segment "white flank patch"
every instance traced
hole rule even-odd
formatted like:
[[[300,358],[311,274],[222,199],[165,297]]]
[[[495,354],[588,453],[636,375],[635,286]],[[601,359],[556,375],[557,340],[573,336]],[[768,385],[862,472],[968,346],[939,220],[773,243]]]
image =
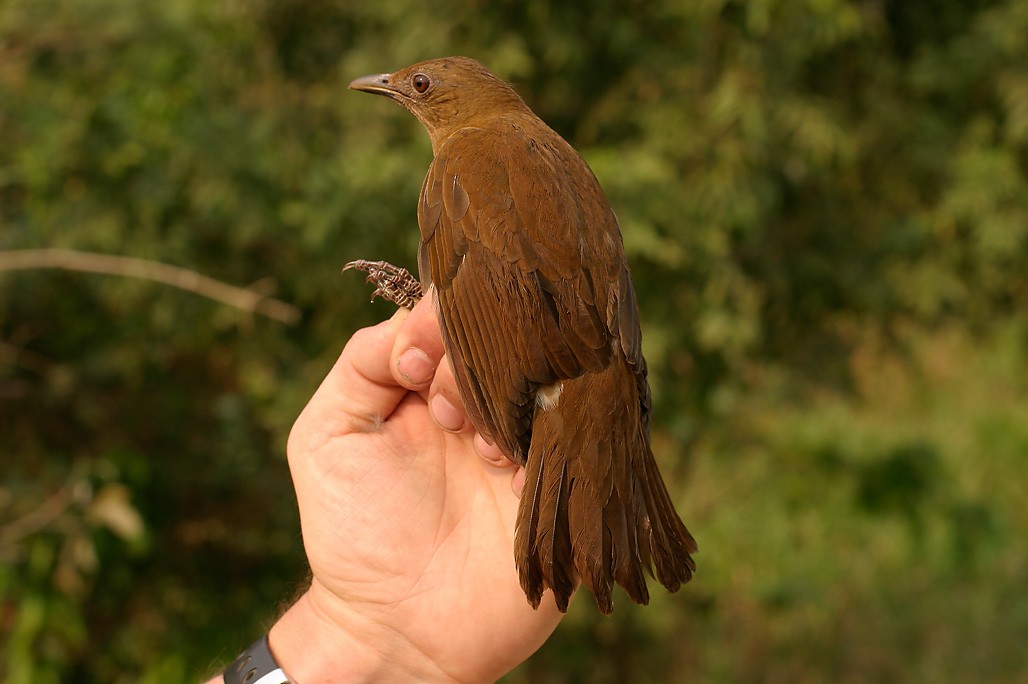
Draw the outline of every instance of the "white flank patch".
[[[562,391],[563,385],[562,381],[551,385],[539,388],[536,395],[536,405],[544,410],[551,410],[557,406]]]

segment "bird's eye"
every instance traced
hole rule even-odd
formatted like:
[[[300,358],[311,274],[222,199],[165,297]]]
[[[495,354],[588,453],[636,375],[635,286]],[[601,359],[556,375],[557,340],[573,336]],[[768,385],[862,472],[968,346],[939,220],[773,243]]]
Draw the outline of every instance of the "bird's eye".
[[[412,81],[412,85],[415,91],[419,93],[425,93],[429,88],[431,84],[429,77],[420,73],[413,76]]]

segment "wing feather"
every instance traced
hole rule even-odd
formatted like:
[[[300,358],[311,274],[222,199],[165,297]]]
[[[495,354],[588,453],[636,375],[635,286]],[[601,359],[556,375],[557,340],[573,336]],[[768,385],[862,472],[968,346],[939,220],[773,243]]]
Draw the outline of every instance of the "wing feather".
[[[418,212],[422,238],[419,260],[423,280],[436,284],[446,347],[454,364],[465,363],[469,368],[454,373],[475,427],[498,442],[507,454],[520,461],[527,454],[535,389],[605,367],[612,357],[612,340],[620,340],[618,300],[621,291],[594,287],[594,282],[618,282],[618,274],[593,271],[623,263],[618,227],[596,183],[582,182],[593,177],[577,153],[560,139],[538,142],[516,126],[503,129],[463,128],[438,149],[424,183]],[[590,232],[600,233],[602,239],[588,239]],[[580,166],[586,174],[573,172]]]

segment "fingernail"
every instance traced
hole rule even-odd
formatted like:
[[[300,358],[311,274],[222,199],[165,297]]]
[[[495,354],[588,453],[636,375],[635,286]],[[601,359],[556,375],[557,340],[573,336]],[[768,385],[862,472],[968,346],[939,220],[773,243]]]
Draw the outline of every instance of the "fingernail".
[[[511,487],[514,494],[519,498],[522,496],[525,485],[526,476],[524,468],[518,468],[511,481]]]
[[[411,385],[421,385],[431,380],[434,374],[435,366],[426,353],[416,348],[410,348],[401,355],[397,362],[398,371],[404,380]]]
[[[463,412],[456,408],[446,397],[441,394],[437,394],[432,398],[430,406],[431,414],[433,418],[442,429],[449,431],[454,432],[458,432],[464,427],[464,416]]]

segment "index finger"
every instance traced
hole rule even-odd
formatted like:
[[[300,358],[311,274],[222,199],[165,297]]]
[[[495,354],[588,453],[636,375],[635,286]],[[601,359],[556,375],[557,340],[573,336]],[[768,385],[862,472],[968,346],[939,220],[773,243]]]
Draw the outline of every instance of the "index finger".
[[[423,390],[429,386],[444,354],[444,348],[437,315],[436,294],[433,286],[411,311],[398,330],[391,355],[393,367],[393,378],[400,384],[412,390]]]

